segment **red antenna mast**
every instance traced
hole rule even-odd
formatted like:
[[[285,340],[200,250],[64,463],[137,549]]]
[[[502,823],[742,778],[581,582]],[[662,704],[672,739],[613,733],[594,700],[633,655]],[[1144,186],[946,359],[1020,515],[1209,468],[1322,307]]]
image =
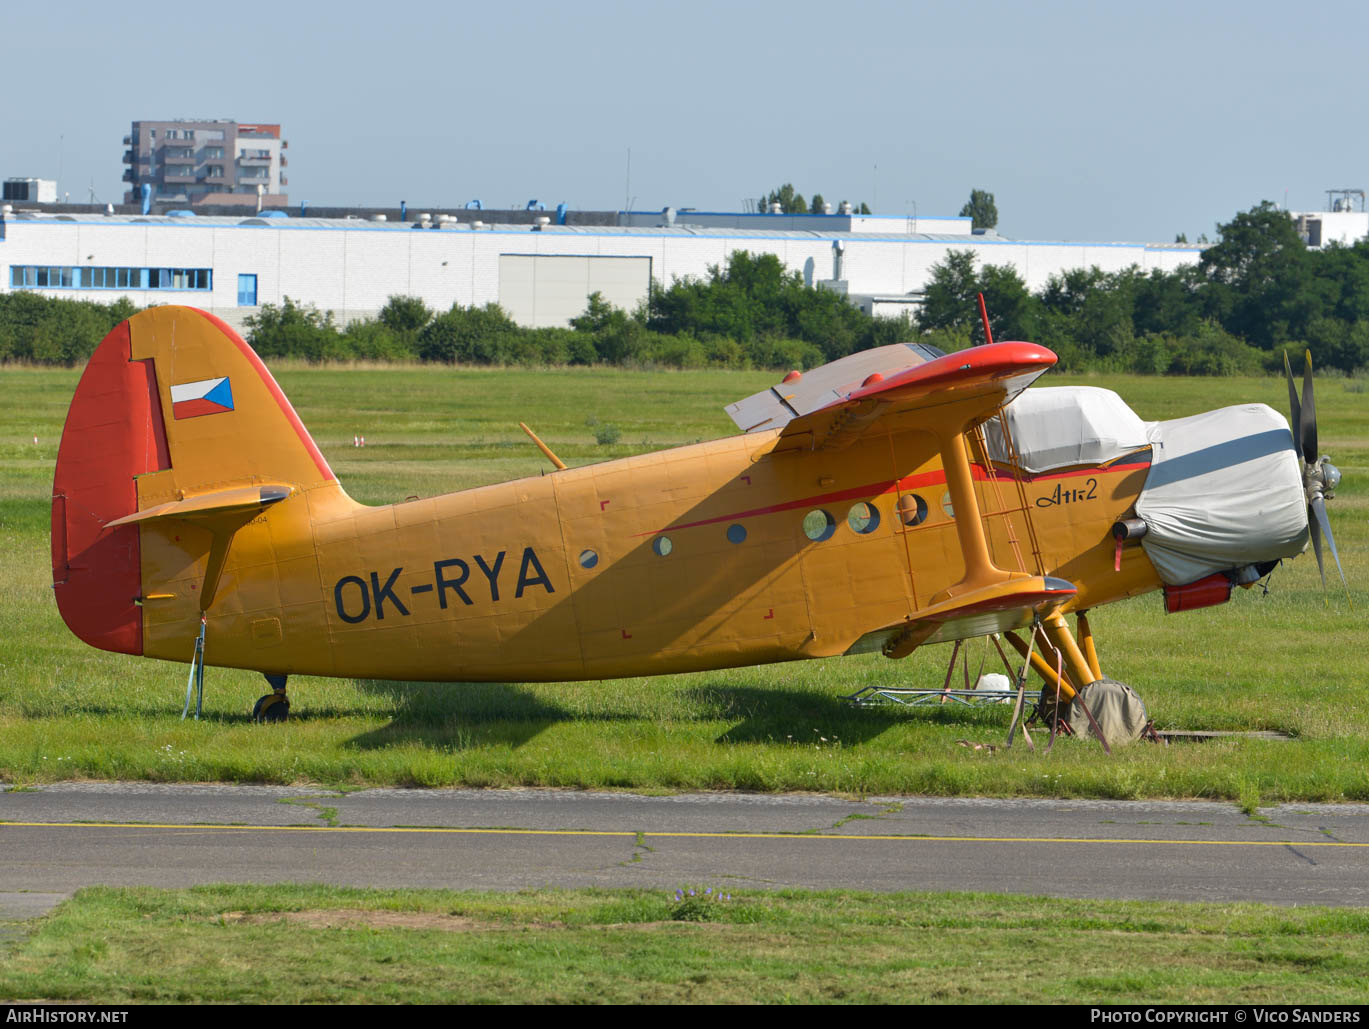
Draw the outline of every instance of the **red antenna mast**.
[[[993,340],[988,317],[984,296],[982,292],[977,294],[979,308],[984,329],[987,344],[992,344]]]

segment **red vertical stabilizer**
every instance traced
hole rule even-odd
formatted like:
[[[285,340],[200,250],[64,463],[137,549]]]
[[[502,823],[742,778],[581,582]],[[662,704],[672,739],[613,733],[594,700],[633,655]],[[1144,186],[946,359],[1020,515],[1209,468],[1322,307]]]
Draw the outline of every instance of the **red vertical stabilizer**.
[[[61,616],[73,633],[92,646],[120,653],[143,653],[141,608],[134,602],[141,592],[139,529],[135,524],[105,530],[105,523],[138,510],[135,476],[169,466],[168,448],[152,361],[131,361],[129,326],[125,321],[111,331],[96,350],[80,380],[65,423],[54,478],[52,520],[52,555],[54,590]]]

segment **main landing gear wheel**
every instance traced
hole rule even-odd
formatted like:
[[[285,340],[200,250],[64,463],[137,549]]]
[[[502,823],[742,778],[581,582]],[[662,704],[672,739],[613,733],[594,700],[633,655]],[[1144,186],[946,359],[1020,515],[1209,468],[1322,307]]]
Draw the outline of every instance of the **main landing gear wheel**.
[[[260,697],[253,707],[252,718],[255,723],[281,723],[287,720],[291,704],[286,694],[286,675],[268,675],[264,676],[273,689],[272,693]]]
[[[258,699],[253,708],[252,717],[254,722],[263,723],[279,723],[287,720],[290,706],[288,698],[279,694],[272,693],[265,695]]]

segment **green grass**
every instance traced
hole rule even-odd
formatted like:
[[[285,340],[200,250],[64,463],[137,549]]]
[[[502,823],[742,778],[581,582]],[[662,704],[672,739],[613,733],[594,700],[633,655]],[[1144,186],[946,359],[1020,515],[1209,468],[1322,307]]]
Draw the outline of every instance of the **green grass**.
[[[17,943],[0,944],[0,1000],[115,1003],[257,1003],[934,1003],[1361,1004],[1369,986],[1369,910],[1028,898],[975,894],[733,891],[730,900],[682,905],[671,891],[531,891],[514,894],[360,890],[321,886],[222,886],[177,890],[93,888],[80,891]]]
[[[80,644],[62,625],[48,587],[48,500],[57,441],[77,372],[0,368],[0,582],[0,779],[21,784],[78,778],[343,784],[536,785],[660,790],[724,788],[889,793],[1224,798],[1250,806],[1281,800],[1369,800],[1369,675],[1364,658],[1369,589],[1369,395],[1355,391],[1358,380],[1324,380],[1317,396],[1322,447],[1342,467],[1346,480],[1329,508],[1356,606],[1335,590],[1323,596],[1310,555],[1277,570],[1271,596],[1242,591],[1226,606],[1166,617],[1155,595],[1094,611],[1092,618],[1106,672],[1137,687],[1161,728],[1287,731],[1296,741],[1236,740],[1163,748],[1136,746],[1107,759],[1095,744],[1063,740],[1048,759],[1022,750],[971,751],[956,741],[1003,742],[1008,716],[1005,707],[853,710],[840,697],[868,684],[940,686],[949,647],[930,647],[899,663],[872,656],[655,678],[569,684],[436,685],[360,680],[292,679],[293,716],[287,727],[252,727],[245,717],[265,683],[249,672],[209,669],[205,722],[180,722],[186,666],[109,655]],[[772,383],[772,373],[640,373],[602,370],[482,371],[438,368],[312,369],[286,366],[277,376],[351,495],[376,504],[537,473],[549,465],[516,426],[524,419],[570,464],[579,464],[721,436],[732,431],[722,405]],[[1250,399],[1286,407],[1286,389],[1280,379],[1202,380],[1093,377],[1086,382],[1116,388],[1145,419],[1168,418]],[[619,443],[600,447],[593,434],[605,422],[622,429]],[[982,655],[978,641],[971,646],[972,670]]]

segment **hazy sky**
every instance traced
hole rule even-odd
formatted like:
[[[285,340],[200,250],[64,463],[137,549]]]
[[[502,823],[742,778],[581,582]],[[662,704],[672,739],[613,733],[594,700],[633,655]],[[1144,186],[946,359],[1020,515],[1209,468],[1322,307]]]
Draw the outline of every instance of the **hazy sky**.
[[[72,200],[121,200],[123,138],[134,119],[221,117],[283,124],[291,204],[395,204],[405,198],[413,210],[480,199],[486,207],[522,206],[531,198],[581,209],[740,208],[743,200],[790,181],[805,195],[865,202],[882,214],[955,215],[974,187],[996,194],[1001,232],[1016,238],[1167,241],[1182,231],[1191,239],[1265,198],[1300,209],[1321,209],[1327,188],[1369,188],[1369,139],[1363,127],[1369,4],[1147,0],[1143,2],[769,2],[440,2],[123,5],[76,0],[60,5],[8,4],[3,20],[0,176],[57,177]]]

